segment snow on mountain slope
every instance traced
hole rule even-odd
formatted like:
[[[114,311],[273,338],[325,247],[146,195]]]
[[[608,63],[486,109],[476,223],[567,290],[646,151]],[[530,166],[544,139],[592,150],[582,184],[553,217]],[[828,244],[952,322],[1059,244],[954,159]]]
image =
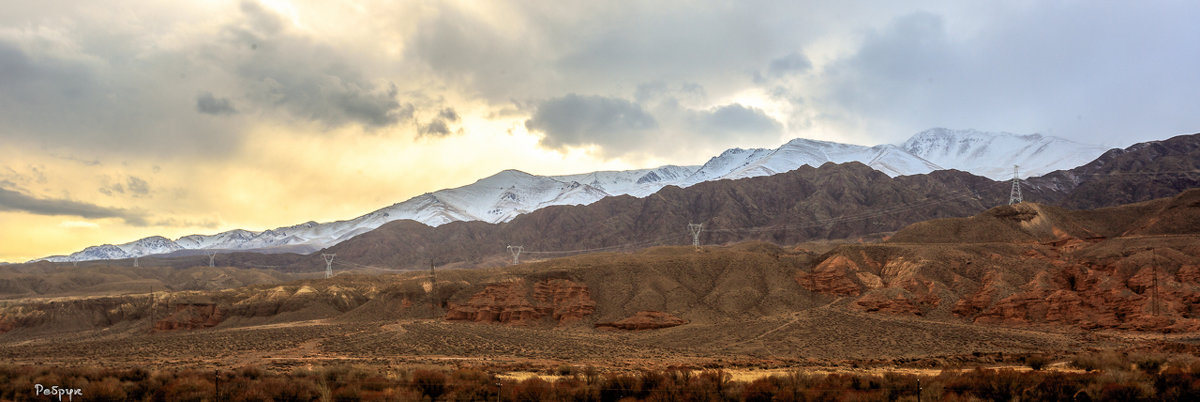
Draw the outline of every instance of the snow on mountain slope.
[[[680,187],[687,187],[702,182],[727,178],[731,175],[770,155],[774,151],[760,148],[750,149],[733,148],[725,151],[720,155],[712,158],[699,168],[691,175],[680,182]]]
[[[667,165],[656,168],[621,171],[601,171],[582,174],[557,176],[550,176],[551,178],[562,181],[582,183],[611,195],[630,195],[636,197],[642,197],[652,194],[668,184],[674,184],[691,175],[697,170],[697,166],[683,166]]]
[[[159,236],[152,236],[132,242],[116,245],[108,244],[88,247],[81,251],[67,256],[57,256],[45,258],[44,260],[54,262],[62,262],[96,260],[133,258],[148,255],[169,253],[183,249],[180,245],[169,239]]]
[[[686,179],[683,184],[690,185],[706,181],[724,179],[737,179],[772,175],[789,171],[804,165],[816,167],[828,162],[843,163],[854,161],[861,162],[891,176],[921,174],[940,169],[937,165],[906,152],[894,145],[881,145],[870,147],[798,138],[793,140],[774,150],[760,149],[732,149],[712,159],[698,170],[693,176]]]
[[[1079,143],[1061,138],[1037,134],[1019,135],[1008,133],[992,133],[973,130],[953,130],[942,128],[935,128],[916,134],[900,146],[904,150],[934,163],[946,169],[956,169],[998,180],[1012,178],[1012,165],[1020,165],[1021,177],[1040,176],[1057,170],[1073,168],[1090,162],[1108,150],[1104,147]]]
[[[307,249],[313,251],[330,246],[395,220],[410,219],[433,226],[459,221],[507,222],[519,215],[552,205],[587,205],[605,197],[617,195],[647,196],[668,185],[686,187],[705,181],[774,175],[808,165],[816,167],[827,162],[861,162],[891,176],[921,174],[947,168],[958,169],[1000,180],[1010,177],[1012,164],[1021,164],[1023,177],[1035,176],[1061,169],[1069,169],[1089,162],[1104,152],[1103,148],[1035,134],[1023,136],[965,130],[931,129],[917,134],[899,146],[887,144],[871,147],[797,138],[775,149],[729,149],[700,166],[666,166],[625,171],[603,171],[561,176],[538,176],[514,170],[506,170],[466,186],[427,193],[350,220],[322,223],[310,222],[258,232],[237,229],[212,235],[189,235],[173,241],[157,236],[117,246],[107,245],[90,247],[73,255],[48,257],[52,261],[76,261],[102,259],[118,259],[181,250],[267,250],[289,246],[288,251]]]

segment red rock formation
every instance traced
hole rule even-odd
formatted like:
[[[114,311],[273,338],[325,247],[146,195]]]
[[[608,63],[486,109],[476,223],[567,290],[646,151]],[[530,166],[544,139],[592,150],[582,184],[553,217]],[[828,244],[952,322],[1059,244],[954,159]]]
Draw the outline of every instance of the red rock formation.
[[[578,320],[594,312],[596,303],[590,296],[587,286],[560,278],[534,283],[531,301],[529,288],[524,280],[517,280],[492,284],[474,295],[465,304],[450,303],[445,319],[525,325],[550,316],[558,325]]]
[[[1200,266],[1192,265],[1185,265],[1180,268],[1176,276],[1178,281],[1182,283],[1194,285],[1200,285]]]
[[[594,327],[601,328],[613,328],[625,330],[642,330],[666,328],[686,324],[689,322],[665,312],[649,311],[640,311],[634,315],[615,322],[597,323]]]
[[[797,274],[796,281],[802,286],[809,290],[817,293],[848,296],[856,296],[862,293],[863,287],[857,282],[851,278],[858,268],[855,262],[844,256],[836,255],[822,262],[810,272],[801,272]]]
[[[915,305],[913,301],[903,295],[896,295],[889,297],[881,293],[869,293],[855,302],[855,305],[867,312],[878,312],[902,315],[922,315],[921,310]]]
[[[225,318],[226,310],[218,307],[216,304],[177,304],[171,314],[159,321],[155,322],[154,329],[160,331],[189,330],[212,327],[218,324]]]
[[[534,284],[534,298],[538,303],[538,312],[544,314],[551,314],[555,322],[564,323],[581,320],[595,311],[596,304],[595,300],[591,298],[587,287],[568,280],[560,279],[554,279]]]

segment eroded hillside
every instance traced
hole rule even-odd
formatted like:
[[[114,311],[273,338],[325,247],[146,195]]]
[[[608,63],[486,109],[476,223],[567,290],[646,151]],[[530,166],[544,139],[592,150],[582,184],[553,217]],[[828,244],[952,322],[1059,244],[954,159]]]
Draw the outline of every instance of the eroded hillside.
[[[760,242],[701,247],[657,247],[630,253],[598,253],[490,269],[430,271],[383,275],[342,274],[336,277],[220,289],[95,296],[80,295],[13,300],[0,304],[0,342],[7,357],[20,360],[41,356],[127,360],[192,356],[219,364],[234,364],[247,354],[266,362],[380,358],[422,360],[445,358],[587,360],[609,363],[651,358],[679,362],[745,358],[785,360],[860,358],[920,359],[1063,350],[1115,341],[1090,331],[1103,329],[1193,334],[1200,329],[1200,239],[1192,222],[1200,215],[1199,189],[1168,199],[1091,211],[1071,211],[1029,203],[999,207],[970,218],[929,221],[910,226],[881,243],[805,244],[787,248]]]

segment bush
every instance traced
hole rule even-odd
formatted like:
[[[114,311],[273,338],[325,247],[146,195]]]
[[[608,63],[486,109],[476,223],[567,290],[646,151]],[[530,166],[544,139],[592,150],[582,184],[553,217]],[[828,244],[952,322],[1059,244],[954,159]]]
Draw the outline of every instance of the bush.
[[[1131,359],[1138,369],[1148,374],[1156,374],[1160,372],[1166,360],[1165,356],[1157,354],[1145,354],[1136,356]]]
[[[125,401],[128,396],[124,390],[120,381],[114,377],[109,377],[98,381],[93,381],[86,387],[82,389],[82,394],[90,401],[113,401],[111,402]]]
[[[551,391],[551,384],[536,376],[532,376],[522,381],[515,386],[514,394],[516,399],[520,401],[530,401],[535,402],[549,399]]]
[[[1050,359],[1043,355],[1030,355],[1025,358],[1025,364],[1033,370],[1035,371],[1039,371],[1041,370],[1050,364]]]
[[[779,392],[779,384],[780,380],[776,377],[767,377],[757,379],[748,384],[743,388],[742,397],[746,402],[769,402],[775,399],[775,395]]]
[[[558,366],[554,373],[560,376],[571,376],[574,372],[574,366],[563,364]]]
[[[431,400],[437,400],[445,391],[447,379],[446,375],[439,371],[423,369],[418,369],[413,372],[411,378],[411,386],[424,395],[429,396]]]
[[[162,389],[162,394],[165,400],[178,401],[198,401],[212,400],[216,391],[215,384],[208,379],[192,375],[185,374],[164,385]]]
[[[1077,368],[1088,371],[1105,370],[1121,370],[1129,368],[1129,364],[1124,355],[1115,351],[1102,351],[1100,352],[1087,352],[1076,355],[1070,362],[1071,366]]]

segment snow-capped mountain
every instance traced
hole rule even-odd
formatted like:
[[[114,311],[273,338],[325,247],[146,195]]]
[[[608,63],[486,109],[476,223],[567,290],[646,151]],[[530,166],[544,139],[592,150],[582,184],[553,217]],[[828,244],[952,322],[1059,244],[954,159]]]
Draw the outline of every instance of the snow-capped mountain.
[[[680,184],[687,186],[706,181],[722,179],[736,179],[772,175],[793,170],[803,165],[819,166],[827,162],[842,163],[853,161],[861,162],[890,176],[910,175],[924,173],[940,169],[937,165],[904,151],[895,145],[881,145],[870,147],[798,138],[790,141],[777,149],[731,149],[712,159]]]
[[[1021,177],[1036,177],[1061,169],[1068,169],[1089,163],[1108,150],[1104,147],[1079,143],[1061,138],[1037,134],[1019,135],[1004,132],[992,133],[973,130],[954,130],[942,128],[934,128],[914,135],[899,147],[911,154],[929,161],[945,169],[956,169],[998,180],[1011,179],[1014,165],[1019,165]]]
[[[666,185],[681,183],[683,179],[687,178],[696,172],[697,166],[683,166],[667,165],[658,168],[623,171],[602,171],[573,175],[551,176],[551,178],[562,181],[583,183],[593,188],[612,195],[629,195],[637,197],[643,197],[654,193]]]
[[[45,258],[44,260],[54,262],[63,262],[131,258],[149,255],[170,253],[184,248],[176,242],[161,236],[153,236],[135,241],[118,245],[108,244],[88,247],[81,251],[67,256],[57,256]]]
[[[765,176],[790,171],[804,165],[819,166],[827,162],[841,163],[858,161],[891,176],[921,174],[943,169],[957,169],[999,180],[1010,178],[1012,165],[1020,164],[1023,177],[1037,176],[1059,169],[1068,169],[1090,162],[1105,151],[1102,147],[1082,144],[1055,137],[935,128],[918,133],[900,145],[883,144],[871,147],[797,138],[775,149],[730,149],[698,166],[664,166],[656,168],[621,171],[603,171],[561,176],[538,176],[514,170],[506,170],[466,186],[427,193],[350,220],[322,223],[310,222],[258,232],[237,229],[212,235],[189,235],[174,241],[158,236],[120,245],[94,246],[70,255],[44,258],[50,261],[78,261],[102,259],[120,259],[182,250],[262,250],[289,246],[289,251],[313,251],[330,246],[395,220],[410,219],[433,226],[459,221],[506,222],[522,214],[552,205],[587,205],[605,197],[618,195],[647,196],[668,185],[684,187],[707,181]]]

